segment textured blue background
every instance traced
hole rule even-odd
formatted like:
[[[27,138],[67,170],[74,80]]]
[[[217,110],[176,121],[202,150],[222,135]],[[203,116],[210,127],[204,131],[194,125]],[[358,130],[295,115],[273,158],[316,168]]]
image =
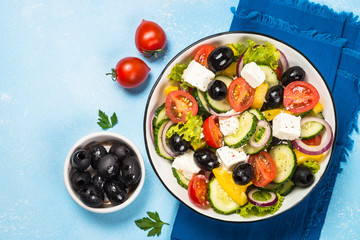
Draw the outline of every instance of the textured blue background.
[[[0,165],[2,170],[0,176],[0,239],[92,239],[104,237],[108,239],[145,239],[147,234],[137,228],[133,221],[144,216],[147,211],[158,211],[162,219],[171,225],[164,227],[160,239],[169,239],[178,203],[165,189],[152,171],[145,150],[142,125],[146,100],[153,84],[168,61],[179,51],[194,41],[208,35],[228,30],[232,19],[230,6],[237,6],[237,0],[209,1],[205,0],[165,1],[158,0],[106,1],[65,0],[61,1],[17,0],[0,2]],[[75,142],[83,136],[102,129],[96,124],[98,108],[109,114],[117,113],[120,122],[110,131],[122,134],[139,146],[145,161],[147,175],[144,187],[138,198],[126,209],[116,213],[102,215],[89,212],[78,206],[69,196],[63,183],[63,164],[68,151]],[[321,239],[360,239],[360,193],[354,186],[358,181],[360,144],[356,143],[348,161],[343,166],[344,170],[338,177],[322,233]],[[134,33],[142,19],[154,21],[163,27],[169,38],[165,54],[161,59],[145,59],[137,50],[134,43]],[[152,70],[147,82],[134,90],[125,90],[105,75],[122,58],[128,56],[143,58]],[[326,4],[338,11],[351,11],[360,15],[360,2],[356,0],[316,0],[317,3]],[[360,142],[360,136],[354,133],[355,142]]]

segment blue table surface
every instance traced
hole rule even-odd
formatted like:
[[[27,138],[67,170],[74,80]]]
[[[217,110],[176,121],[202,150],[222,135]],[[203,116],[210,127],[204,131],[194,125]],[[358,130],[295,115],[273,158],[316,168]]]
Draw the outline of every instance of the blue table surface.
[[[230,7],[237,6],[237,1],[176,0],[122,1],[75,1],[9,0],[0,2],[0,150],[1,156],[0,193],[0,239],[102,239],[146,239],[146,233],[135,226],[134,221],[145,216],[147,211],[157,211],[163,221],[170,223],[157,239],[169,239],[179,203],[163,186],[154,173],[147,157],[143,137],[143,117],[148,94],[162,69],[174,55],[192,42],[208,35],[228,30],[232,19]],[[127,208],[115,213],[102,215],[86,211],[77,205],[69,196],[63,182],[63,167],[65,158],[69,150],[76,141],[85,135],[102,130],[96,123],[99,108],[109,114],[116,112],[119,119],[117,126],[109,130],[126,136],[138,146],[144,158],[146,167],[146,180],[140,196]],[[360,136],[354,133],[355,145],[337,180],[320,239],[360,239],[360,194],[352,186],[358,181],[360,145]],[[137,50],[134,43],[134,33],[142,19],[155,21],[165,29],[168,39],[165,55],[158,59],[145,59]],[[136,89],[128,90],[122,88],[105,75],[122,57],[133,56],[143,59],[151,69],[151,74],[145,83]],[[360,2],[356,0],[316,0],[317,3],[326,4],[338,11],[351,11],[360,15]]]

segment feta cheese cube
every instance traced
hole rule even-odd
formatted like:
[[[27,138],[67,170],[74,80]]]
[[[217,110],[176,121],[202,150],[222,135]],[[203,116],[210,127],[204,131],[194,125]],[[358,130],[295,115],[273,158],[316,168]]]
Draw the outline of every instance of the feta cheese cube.
[[[265,74],[258,65],[254,62],[249,62],[251,63],[246,64],[241,71],[241,75],[252,88],[255,88],[261,85],[264,81],[266,77]]]
[[[301,129],[300,120],[301,122],[301,117],[297,117],[289,114],[287,113],[281,113],[276,116],[275,117],[272,122],[273,126],[272,125],[273,135],[274,136],[280,139],[289,140],[294,140],[300,137]]]
[[[188,151],[182,155],[175,157],[175,158],[172,164],[172,167],[176,169],[183,174],[186,179],[191,180],[194,174],[198,173],[201,169],[197,166],[194,160],[194,151],[190,150]]]
[[[206,91],[207,89],[208,84],[215,78],[215,74],[204,66],[194,60],[192,60],[188,66],[184,71],[182,77],[184,81],[188,83],[202,91]]]
[[[230,171],[239,163],[247,161],[249,157],[244,151],[240,151],[236,149],[231,148],[227,146],[224,146],[216,150],[216,153],[221,164],[223,168],[224,168]]]
[[[230,117],[219,117],[219,122],[220,130],[224,136],[226,136],[234,134],[239,130],[239,125],[240,125],[238,116],[232,116]]]

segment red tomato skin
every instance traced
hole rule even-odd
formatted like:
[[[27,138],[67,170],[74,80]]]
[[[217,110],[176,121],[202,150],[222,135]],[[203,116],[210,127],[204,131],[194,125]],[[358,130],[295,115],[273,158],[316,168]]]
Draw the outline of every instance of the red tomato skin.
[[[138,58],[134,57],[128,57],[121,59],[117,64],[115,68],[116,79],[119,84],[123,87],[128,89],[137,87],[141,84],[146,80],[151,69],[149,68],[145,62]]]
[[[176,90],[169,93],[166,98],[165,103],[165,108],[166,112],[169,117],[174,123],[178,123],[180,122],[185,123],[186,121],[186,116],[191,110],[192,114],[192,115],[196,115],[198,111],[198,106],[196,101],[194,97],[188,93],[184,91],[180,90]],[[174,110],[173,107],[174,103],[176,106],[177,102],[175,101],[182,101],[178,99],[182,97],[184,97],[189,100],[189,104],[191,101],[191,106],[182,104],[182,106],[188,108],[186,109],[180,109],[181,117],[175,116]],[[178,111],[175,113],[179,113]]]
[[[245,80],[244,78],[240,77],[232,81],[228,89],[228,93],[227,97],[230,104],[235,111],[240,112],[241,112],[247,109],[252,105],[254,101],[255,89],[250,86]],[[240,91],[238,92],[245,98],[247,98],[245,102],[242,101],[245,99],[236,99],[234,95],[235,90],[236,91]],[[239,89],[236,88],[239,86]]]
[[[307,82],[301,81],[294,81],[289,84],[285,87],[284,92],[283,104],[286,109],[294,113],[302,113],[310,110],[315,107],[315,106],[318,102],[320,98],[320,96],[318,92],[315,87],[311,84]],[[293,106],[293,101],[296,100],[301,100],[301,97],[305,98],[306,102],[304,106],[296,107]],[[296,88],[303,88],[299,91],[293,90]],[[305,103],[296,103],[299,105]],[[302,94],[302,96],[298,96]]]
[[[142,53],[146,55],[151,55],[155,52],[157,51],[161,51],[166,45],[167,38],[164,30],[156,23],[151,21],[144,20],[143,19],[141,23],[138,27],[135,34],[135,44],[138,50]]]
[[[248,161],[250,165],[254,168],[254,179],[253,177],[252,182],[255,186],[259,187],[263,187],[269,183],[275,178],[277,170],[276,169],[276,165],[270,154],[265,151],[263,151],[259,153],[254,155],[250,155],[250,157]]]
[[[281,81],[282,73],[282,69],[281,71],[280,67],[278,67],[274,70],[277,75],[279,81]]]
[[[308,145],[317,146],[319,146],[321,143],[321,139],[322,139],[320,134],[315,137],[310,139],[304,140],[300,140],[303,142]]]
[[[215,148],[219,148],[223,146],[222,145],[223,136],[218,125],[216,123],[216,116],[212,115],[205,120],[203,124],[203,133],[205,142],[211,147]]]
[[[202,45],[197,51],[194,56],[194,60],[199,63],[206,67],[208,67],[207,60],[208,57],[213,50],[216,49],[214,46],[210,45]]]
[[[195,176],[191,179],[191,180],[188,185],[188,195],[191,202],[195,205],[201,208],[206,208],[209,204],[209,202],[207,198],[208,192],[207,186],[209,181],[204,175],[200,174]]]

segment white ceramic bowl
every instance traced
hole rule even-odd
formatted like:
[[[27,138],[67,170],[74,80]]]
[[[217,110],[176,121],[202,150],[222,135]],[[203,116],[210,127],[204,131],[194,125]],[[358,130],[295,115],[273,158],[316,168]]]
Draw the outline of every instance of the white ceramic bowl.
[[[134,201],[139,194],[143,186],[145,179],[145,167],[143,159],[141,154],[138,148],[129,140],[123,136],[119,134],[110,132],[96,132],[83,137],[75,143],[68,153],[65,160],[64,169],[63,176],[64,174],[64,182],[67,190],[69,194],[75,202],[85,209],[97,213],[109,213],[113,212],[118,211],[126,207]],[[90,207],[84,204],[80,199],[78,195],[74,190],[71,185],[70,178],[70,174],[72,170],[71,159],[72,154],[77,150],[86,148],[95,143],[102,143],[108,151],[112,144],[120,141],[127,143],[135,152],[138,158],[140,166],[141,172],[141,177],[140,181],[136,185],[132,187],[127,200],[121,204],[117,205],[113,205],[106,197],[103,205],[99,207]]]
[[[336,120],[335,105],[328,86],[320,73],[312,63],[299,51],[288,44],[272,37],[258,33],[244,32],[224,32],[204,38],[194,43],[187,47],[174,57],[166,66],[156,82],[150,94],[148,99],[144,121],[144,126],[145,142],[148,155],[153,168],[159,178],[168,191],[187,207],[205,216],[215,219],[231,222],[249,222],[263,220],[280,214],[288,210],[293,207],[305,198],[315,187],[321,179],[325,172],[329,164],[332,152],[332,148],[328,151],[325,159],[320,162],[321,167],[319,171],[315,176],[315,182],[309,188],[296,188],[288,195],[284,199],[282,207],[273,215],[267,215],[263,217],[254,217],[244,218],[237,214],[227,215],[218,214],[212,208],[204,209],[197,207],[190,202],[186,190],[179,186],[172,173],[171,166],[171,162],[158,156],[155,150],[154,145],[151,139],[149,122],[152,110],[162,104],[165,100],[164,90],[169,84],[167,76],[174,65],[190,58],[201,45],[208,44],[219,46],[239,42],[247,43],[247,39],[251,39],[260,44],[262,43],[269,42],[273,44],[284,53],[288,60],[290,66],[299,65],[305,70],[306,74],[305,80],[315,86],[320,95],[320,102],[324,107],[323,114],[327,122],[331,125],[334,134],[336,137]]]

